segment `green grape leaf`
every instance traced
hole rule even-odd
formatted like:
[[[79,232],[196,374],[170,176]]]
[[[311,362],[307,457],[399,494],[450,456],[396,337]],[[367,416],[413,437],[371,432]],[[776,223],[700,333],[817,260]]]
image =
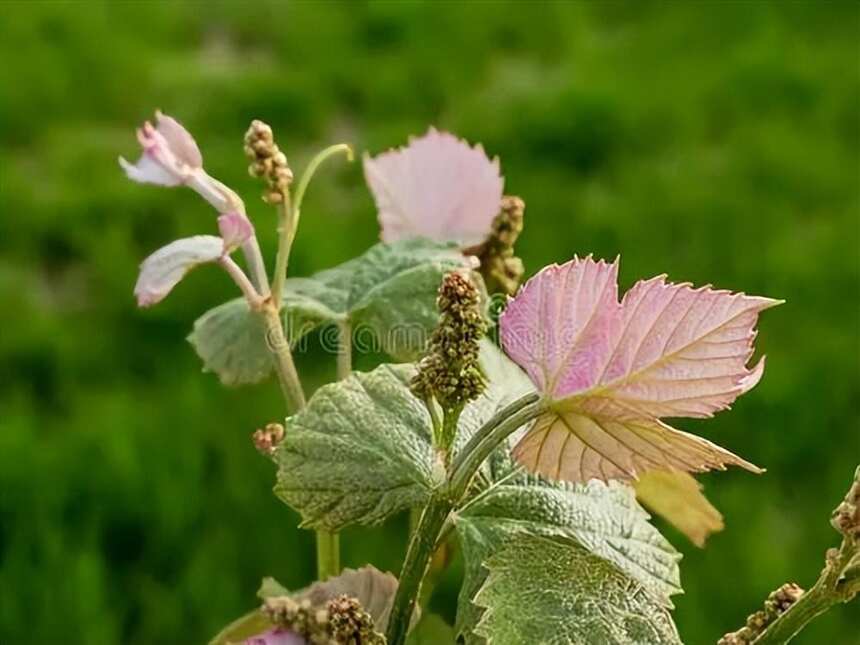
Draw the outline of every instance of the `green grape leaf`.
[[[204,371],[215,373],[224,385],[233,386],[260,382],[270,374],[273,368],[272,359],[266,344],[266,332],[263,320],[257,313],[252,312],[244,299],[237,298],[212,309],[196,320],[188,339],[204,363]]]
[[[491,644],[530,643],[545,645],[585,645],[680,644],[679,636],[667,608],[639,584],[608,562],[568,539],[523,534],[513,539],[485,562],[489,573],[474,601],[485,610],[475,632]]]
[[[438,315],[435,303],[437,290],[444,274],[451,270],[468,266],[467,260],[455,246],[416,238],[387,244],[379,243],[359,257],[305,279],[287,281],[284,294],[287,310],[300,316],[303,321],[346,321],[352,326],[357,343],[381,349],[398,360],[410,360],[420,353],[430,332],[437,323]]]
[[[278,471],[275,493],[302,514],[304,526],[336,530],[352,524],[377,524],[395,512],[426,503],[435,484],[431,421],[424,404],[411,393],[407,383],[414,373],[414,366],[404,365],[382,365],[369,373],[354,373],[344,380],[324,386],[315,393],[304,410],[287,419],[285,437],[274,453]],[[480,398],[466,406],[461,416],[455,454],[473,433],[499,409],[531,387],[525,375],[489,342],[482,344],[481,361],[488,378],[488,387]]]
[[[353,523],[376,524],[396,511],[426,503],[433,486],[433,451],[430,440],[430,418],[422,402],[413,396],[406,384],[413,371],[410,365],[383,365],[368,373],[355,372],[347,379],[319,388],[303,411],[287,419],[285,438],[278,446],[275,455],[278,471],[275,493],[284,501],[301,512],[304,526],[336,530]]]
[[[509,457],[496,456],[488,478],[485,473],[484,490],[465,506],[455,520],[466,563],[465,580],[460,592],[456,632],[468,638],[482,613],[472,600],[486,578],[485,561],[516,536],[523,534],[569,539],[595,555],[611,563],[645,589],[659,602],[671,607],[670,595],[681,592],[678,565],[679,555],[670,544],[648,521],[648,514],[636,503],[634,491],[627,485],[615,482],[608,484],[593,480],[587,484],[551,482],[526,473],[512,465]]]
[[[399,360],[410,360],[420,353],[438,317],[435,302],[437,290],[443,275],[452,269],[467,266],[466,257],[450,245],[418,239],[411,239],[388,244],[379,243],[360,256],[343,264],[308,277],[289,278],[284,285],[282,316],[286,337],[293,346],[307,334],[326,323],[347,322],[353,327],[355,340],[364,350],[379,349]],[[272,373],[272,365],[266,340],[265,326],[259,314],[250,310],[244,298],[237,298],[212,309],[197,320],[188,339],[204,363],[204,370],[216,373],[226,386],[260,383]]]

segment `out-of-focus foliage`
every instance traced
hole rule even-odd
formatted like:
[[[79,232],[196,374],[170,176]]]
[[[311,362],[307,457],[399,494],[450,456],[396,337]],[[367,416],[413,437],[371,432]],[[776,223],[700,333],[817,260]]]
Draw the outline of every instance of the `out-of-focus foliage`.
[[[275,247],[274,216],[245,170],[241,138],[252,117],[267,120],[294,166],[302,166],[319,147],[342,140],[376,153],[435,123],[501,156],[507,191],[526,198],[526,226],[517,248],[529,272],[574,254],[622,255],[622,289],[641,276],[659,274],[788,300],[763,321],[758,345],[769,357],[767,374],[756,390],[707,424],[680,423],[769,468],[763,477],[736,471],[704,477],[709,497],[725,516],[726,528],[699,551],[668,527],[667,534],[686,555],[681,565],[686,595],[676,598],[678,628],[687,643],[705,643],[738,626],[769,591],[788,579],[809,584],[817,575],[825,548],[837,540],[826,518],[843,493],[860,453],[860,235],[858,181],[860,177],[860,7],[854,2],[540,3],[287,2],[131,3],[10,2],[0,6],[0,423],[0,643],[181,643],[202,641],[252,605],[261,576],[273,575],[293,589],[309,582],[313,569],[311,535],[271,492],[275,469],[251,448],[249,432],[284,412],[274,383],[227,391],[201,365],[185,338],[199,314],[234,295],[229,281],[214,268],[200,268],[155,310],[137,311],[132,295],[138,262],[159,245],[181,236],[216,232],[214,213],[191,192],[133,185],[121,173],[115,157],[137,155],[132,127],[158,107],[180,118],[199,139],[209,171],[243,193],[267,251]],[[294,275],[306,275],[361,254],[378,238],[373,206],[358,163],[344,170],[330,165],[310,189],[290,267]],[[346,532],[346,563],[396,571],[403,553],[405,521]],[[797,643],[852,643],[860,629],[860,612],[846,605],[814,624]],[[313,341],[297,361],[312,388],[334,377],[334,358]],[[456,601],[455,573],[445,578],[433,605],[451,620]],[[366,368],[375,360],[362,354],[355,363]]]

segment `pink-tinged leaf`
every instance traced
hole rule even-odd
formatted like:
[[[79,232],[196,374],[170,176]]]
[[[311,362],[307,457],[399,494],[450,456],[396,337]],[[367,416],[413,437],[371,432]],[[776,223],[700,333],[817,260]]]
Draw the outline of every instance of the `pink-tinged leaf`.
[[[146,307],[156,304],[169,294],[175,285],[179,283],[188,271],[201,264],[214,261],[221,257],[224,247],[224,242],[220,237],[204,235],[177,240],[157,250],[143,261],[134,292],[139,306]]]
[[[746,366],[752,354],[758,313],[780,301],[666,282],[663,276],[639,282],[618,303],[617,294],[617,265],[588,258],[548,267],[528,282],[509,304],[500,321],[502,343],[507,353],[522,366],[551,403],[549,412],[539,419],[516,449],[517,458],[528,467],[547,476],[571,480],[634,478],[640,473],[657,467],[696,472],[731,464],[758,470],[742,459],[702,439],[678,431],[658,420],[667,417],[708,417],[725,408],[759,381],[765,364],[761,360],[752,370]]]
[[[224,253],[229,254],[243,244],[254,235],[254,228],[247,216],[242,213],[232,211],[218,217],[218,225],[220,234],[223,241]]]
[[[596,479],[605,481],[635,479],[642,473],[655,469],[673,469],[688,472],[701,472],[714,469],[724,470],[727,465],[735,465],[760,474],[762,470],[730,452],[700,437],[679,431],[656,419],[621,419],[578,412],[553,409],[539,417],[526,435],[515,447],[513,453],[516,460],[530,470],[551,479],[581,482]]]
[[[383,153],[375,157],[364,156],[365,177],[378,207],[382,240],[388,242],[411,237],[424,237],[438,241],[455,241],[465,246],[477,244],[484,241],[499,210],[503,192],[503,180],[497,158],[490,160],[480,144],[474,147],[450,134],[430,128],[424,136],[410,139],[408,146]]]
[[[202,157],[196,143],[189,133],[175,120],[157,111],[156,116],[156,127],[147,121],[138,129],[137,134],[143,153],[139,160],[133,165],[120,156],[119,162],[129,178],[140,183],[148,183],[165,186],[176,186],[190,183],[195,177],[201,182],[205,176],[202,170]]]
[[[183,183],[182,178],[170,170],[150,155],[144,153],[136,163],[132,164],[122,157],[119,157],[119,163],[125,172],[128,178],[138,183],[145,183],[170,187],[177,186]]]
[[[698,547],[703,547],[709,535],[723,530],[724,524],[722,515],[703,494],[701,484],[688,473],[677,471],[653,470],[644,474],[634,485],[637,500],[653,512],[661,516],[685,535]]]
[[[612,350],[613,328],[618,328],[619,308],[617,290],[617,263],[595,262],[589,258],[583,261],[575,260],[560,266],[551,264],[532,278],[508,304],[500,321],[503,345],[507,354],[527,372],[539,390],[558,400],[559,381],[583,390],[594,385],[596,372]]]

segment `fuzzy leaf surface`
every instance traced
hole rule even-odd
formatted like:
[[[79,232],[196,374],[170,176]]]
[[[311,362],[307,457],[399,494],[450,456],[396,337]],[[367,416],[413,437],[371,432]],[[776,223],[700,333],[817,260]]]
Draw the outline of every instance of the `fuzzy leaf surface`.
[[[457,620],[457,633],[468,637],[480,617],[481,611],[472,601],[486,578],[485,561],[521,535],[560,537],[574,542],[591,553],[611,563],[644,588],[659,602],[671,607],[670,596],[681,591],[678,564],[680,556],[671,545],[648,521],[648,515],[636,502],[632,488],[618,482],[605,483],[593,480],[586,484],[551,482],[513,470],[505,463],[493,467],[493,480],[457,515],[456,526],[465,557],[465,579],[460,593]]]
[[[287,419],[285,437],[274,454],[279,476],[274,492],[284,501],[299,511],[306,526],[336,530],[352,524],[377,524],[395,512],[426,503],[434,485],[431,419],[423,403],[411,393],[407,385],[414,372],[413,365],[383,365],[368,373],[354,373],[346,379],[319,388],[302,412]],[[482,396],[467,405],[461,416],[455,454],[475,431],[502,407],[532,387],[521,371],[490,343],[483,343],[481,350],[481,361],[488,379],[488,386]]]
[[[360,257],[309,277],[287,278],[284,288],[282,317],[286,339],[294,346],[307,334],[325,324],[346,321],[353,327],[355,342],[366,350],[379,349],[399,360],[410,360],[420,353],[438,318],[435,302],[438,287],[445,272],[467,265],[464,256],[450,245],[415,239],[388,244],[377,244]],[[225,385],[255,384],[270,376],[273,370],[266,341],[265,327],[243,298],[237,298],[208,311],[197,320],[188,338],[204,363],[204,370],[216,373]]]
[[[737,465],[759,473],[755,466],[704,439],[676,430],[660,420],[665,417],[708,417],[730,405],[741,394],[755,386],[765,369],[763,360],[749,369],[758,314],[780,301],[683,284],[667,283],[664,276],[638,282],[618,302],[617,265],[585,258],[547,267],[527,282],[500,317],[501,338],[507,354],[527,371],[537,387],[553,404],[515,449],[517,460],[532,471],[551,478],[572,481],[634,479],[642,472],[660,468],[694,472]]]
[[[626,645],[681,644],[668,609],[657,601],[640,585],[610,563],[596,556],[568,539],[523,535],[511,541],[487,561],[488,577],[476,597],[476,603],[486,608],[475,632],[492,644],[531,643],[538,645]]]
[[[235,386],[260,382],[273,371],[272,359],[266,344],[266,330],[261,316],[251,311],[245,298],[237,298],[211,309],[195,321],[192,331],[187,338],[203,361],[203,371],[215,373],[224,385]]]
[[[321,387],[313,396],[304,410],[287,419],[285,437],[276,450],[275,459],[278,466],[276,493],[282,500],[300,511],[305,526],[335,530],[354,523],[377,524],[396,511],[426,503],[433,485],[432,474],[433,453],[430,441],[430,419],[424,405],[412,395],[406,384],[412,372],[411,366],[383,365],[368,373],[354,373],[347,379]]]

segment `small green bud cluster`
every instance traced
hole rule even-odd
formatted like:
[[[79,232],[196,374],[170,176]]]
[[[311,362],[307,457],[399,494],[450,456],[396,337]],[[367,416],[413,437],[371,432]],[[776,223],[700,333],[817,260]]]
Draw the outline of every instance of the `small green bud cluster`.
[[[434,397],[445,411],[461,408],[465,403],[478,397],[485,388],[485,380],[478,363],[479,341],[486,331],[486,324],[481,313],[479,292],[467,273],[453,272],[445,276],[438,292],[437,304],[440,314],[440,322],[431,335],[427,355],[418,363],[418,371],[411,383],[412,390],[417,396],[427,399]]]
[[[342,595],[331,599],[323,606],[314,607],[309,599],[295,599],[289,596],[279,596],[266,599],[262,610],[273,624],[299,635],[310,645],[384,645],[384,637],[375,631],[372,617],[361,605],[357,599],[346,595]]]
[[[514,246],[523,228],[525,203],[521,198],[514,196],[503,196],[500,211],[494,220],[491,232],[486,241],[475,250],[481,264],[480,270],[490,292],[500,292],[510,295],[515,295],[524,273],[522,260],[514,255]]]
[[[804,591],[801,587],[793,583],[786,583],[770,594],[766,600],[762,609],[750,615],[747,619],[745,626],[735,632],[727,634],[720,639],[717,645],[750,645],[764,632],[766,628],[785,612],[803,595]]]
[[[267,185],[263,198],[266,202],[273,204],[281,203],[293,179],[293,174],[288,164],[286,157],[274,141],[272,129],[269,125],[259,120],[253,120],[245,136],[244,143],[244,151],[250,162],[249,173],[252,177],[263,179]]]

